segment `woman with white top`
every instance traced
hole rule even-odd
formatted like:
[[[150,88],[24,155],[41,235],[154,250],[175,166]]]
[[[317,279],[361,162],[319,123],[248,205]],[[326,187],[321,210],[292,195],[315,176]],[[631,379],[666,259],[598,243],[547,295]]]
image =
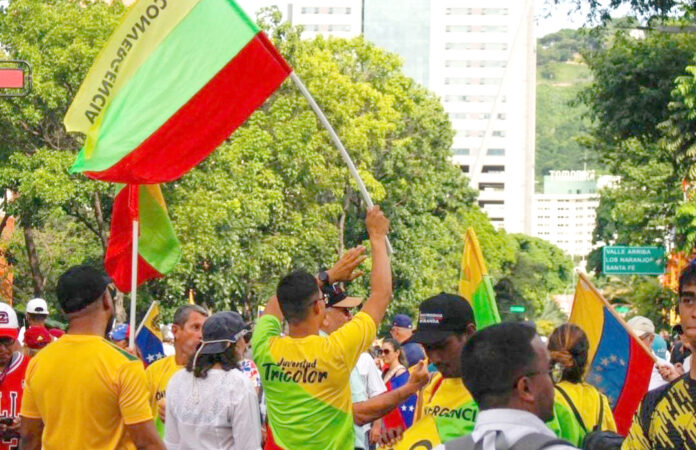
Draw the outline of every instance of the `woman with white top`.
[[[240,314],[228,311],[214,314],[204,322],[201,343],[195,355],[188,363],[185,370],[178,371],[170,380],[167,390],[166,427],[164,441],[168,450],[219,450],[256,450],[261,448],[261,429],[257,394],[249,378],[239,370],[244,344],[242,338],[248,331]]]

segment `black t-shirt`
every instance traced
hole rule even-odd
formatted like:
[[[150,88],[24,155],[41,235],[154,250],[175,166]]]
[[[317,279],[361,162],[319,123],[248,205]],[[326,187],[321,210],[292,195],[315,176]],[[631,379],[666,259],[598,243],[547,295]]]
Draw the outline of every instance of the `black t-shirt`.
[[[696,449],[696,381],[691,378],[686,374],[669,384],[648,392],[643,399],[622,448],[627,449]]]

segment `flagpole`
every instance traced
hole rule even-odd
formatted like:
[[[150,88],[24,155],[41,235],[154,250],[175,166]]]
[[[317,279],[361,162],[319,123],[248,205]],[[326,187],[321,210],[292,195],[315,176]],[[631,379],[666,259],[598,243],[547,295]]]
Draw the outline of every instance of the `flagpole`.
[[[327,131],[333,143],[338,150],[357,184],[362,197],[368,208],[372,208],[374,205],[364,183],[355,166],[351,158],[334,129],[331,125],[323,112],[297,74],[294,71],[290,73],[290,77],[299,89],[308,102],[310,106],[317,116],[321,124]],[[387,236],[385,236],[388,253],[391,255],[394,251]]]
[[[137,285],[138,261],[138,251],[139,229],[137,220],[133,220],[132,225],[132,254],[131,275],[130,324],[129,347],[135,348],[135,339],[136,309]]]
[[[587,278],[582,272],[576,271],[581,281],[590,288],[605,305],[609,311],[614,317],[624,328],[642,347],[657,365],[658,360],[651,350],[645,344],[633,331],[626,323],[620,315],[615,311],[613,307]],[[576,307],[574,303],[573,308]]]

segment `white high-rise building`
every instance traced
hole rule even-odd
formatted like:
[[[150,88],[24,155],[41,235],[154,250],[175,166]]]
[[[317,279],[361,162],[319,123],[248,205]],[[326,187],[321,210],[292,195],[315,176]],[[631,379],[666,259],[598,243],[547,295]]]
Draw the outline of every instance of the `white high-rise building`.
[[[494,224],[511,232],[531,232],[531,219],[534,173],[536,59],[532,0],[442,0],[430,2],[430,29],[429,88],[440,96],[456,132],[453,144],[453,162],[468,174],[473,187],[479,190],[479,203]]]
[[[404,60],[404,72],[440,96],[456,132],[452,149],[452,161],[469,176],[472,186],[480,191],[478,202],[494,224],[511,232],[532,233],[532,201],[534,185],[535,104],[536,66],[533,0],[288,0],[284,1],[258,0],[277,4],[292,23],[306,26],[303,37],[310,38],[322,34],[351,38],[363,32],[366,38],[377,45],[400,55]],[[241,0],[243,6],[256,2]]]
[[[311,39],[320,34],[344,38],[350,38],[360,35],[362,31],[362,0],[332,0],[328,1],[306,0],[297,0],[289,2],[288,17],[291,23],[304,26],[302,37]]]
[[[593,249],[593,232],[596,225],[596,210],[599,205],[599,190],[612,185],[618,178],[610,176],[596,177],[594,171],[574,170],[551,171],[550,175],[544,177],[544,192],[534,195],[532,235],[546,240],[556,245],[571,256],[580,259],[585,259]]]

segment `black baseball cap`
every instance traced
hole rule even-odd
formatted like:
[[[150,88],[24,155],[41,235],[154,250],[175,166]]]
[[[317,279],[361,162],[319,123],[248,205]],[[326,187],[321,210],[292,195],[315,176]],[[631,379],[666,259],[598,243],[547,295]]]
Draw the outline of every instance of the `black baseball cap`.
[[[238,313],[230,311],[226,311],[216,313],[206,319],[203,325],[201,346],[199,354],[215,354],[224,352],[231,343],[235,343],[247,333],[249,332],[248,328],[243,319]]]
[[[325,286],[322,290],[327,299],[327,307],[346,308],[353,308],[358,306],[362,303],[363,299],[359,297],[349,297],[346,293],[338,284],[327,286]]]
[[[103,272],[89,265],[81,265],[77,266],[73,266],[60,276],[57,285],[56,291],[60,306],[64,313],[68,314],[80,311],[100,298],[106,290],[108,285],[112,283],[112,279]]]
[[[465,298],[458,295],[448,294],[443,292],[422,302],[419,308],[418,327],[409,341],[424,344],[434,344],[441,341],[454,334],[460,334],[464,332],[469,324],[474,323],[474,316],[473,311],[469,303]]]

